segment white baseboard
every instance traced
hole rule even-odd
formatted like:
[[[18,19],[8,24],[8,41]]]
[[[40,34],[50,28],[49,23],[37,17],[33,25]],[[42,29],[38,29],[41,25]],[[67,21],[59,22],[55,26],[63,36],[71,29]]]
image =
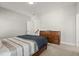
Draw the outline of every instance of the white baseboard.
[[[63,44],[71,46],[76,46],[74,42],[74,45],[73,43],[65,42],[61,42],[61,44]]]

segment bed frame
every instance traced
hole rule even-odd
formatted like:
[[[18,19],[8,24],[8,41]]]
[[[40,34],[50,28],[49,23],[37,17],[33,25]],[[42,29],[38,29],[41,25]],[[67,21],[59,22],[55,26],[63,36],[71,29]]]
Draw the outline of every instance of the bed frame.
[[[33,56],[39,56],[41,53],[47,49],[47,44],[46,44],[44,45],[43,46],[43,47],[37,51],[37,52],[32,55]]]

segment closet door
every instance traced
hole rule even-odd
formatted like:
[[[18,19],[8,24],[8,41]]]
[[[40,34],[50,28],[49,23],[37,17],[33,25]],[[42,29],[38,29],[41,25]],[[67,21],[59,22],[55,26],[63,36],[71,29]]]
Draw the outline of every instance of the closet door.
[[[79,47],[79,16],[77,16],[76,23],[76,46]]]
[[[76,47],[79,47],[79,4],[78,2],[76,8],[77,6],[76,10],[77,8],[76,19]]]

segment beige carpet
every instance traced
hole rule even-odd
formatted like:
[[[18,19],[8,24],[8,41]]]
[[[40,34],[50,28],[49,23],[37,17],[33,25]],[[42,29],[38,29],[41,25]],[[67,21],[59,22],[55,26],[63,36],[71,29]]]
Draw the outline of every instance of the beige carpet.
[[[47,50],[46,50],[39,56],[79,56],[79,52],[75,51],[72,50],[75,48],[71,48],[71,49],[67,47],[63,46],[54,45],[52,44],[48,44],[48,46]]]

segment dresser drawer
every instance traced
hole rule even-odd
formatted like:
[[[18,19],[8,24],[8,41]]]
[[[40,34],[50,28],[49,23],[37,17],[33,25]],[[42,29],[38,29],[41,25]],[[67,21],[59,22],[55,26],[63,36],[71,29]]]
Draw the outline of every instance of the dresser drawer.
[[[54,40],[53,42],[54,44],[58,44],[59,46],[59,43],[60,45],[59,40]]]
[[[60,44],[60,31],[40,31],[40,36],[46,37],[47,38],[49,43]]]

